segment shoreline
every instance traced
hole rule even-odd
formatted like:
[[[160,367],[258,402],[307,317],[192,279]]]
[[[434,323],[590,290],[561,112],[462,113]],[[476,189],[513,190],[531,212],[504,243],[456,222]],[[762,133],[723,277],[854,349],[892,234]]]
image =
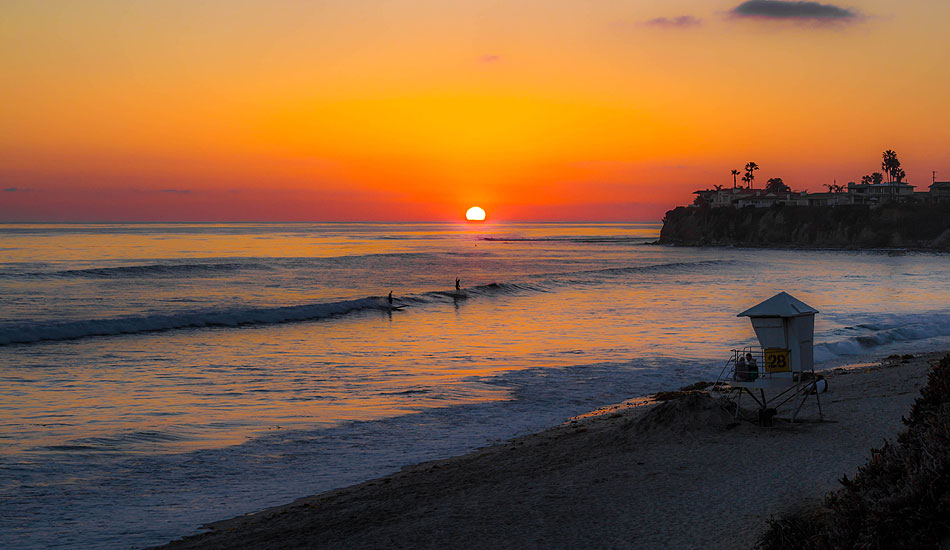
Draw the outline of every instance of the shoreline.
[[[917,353],[911,361],[898,358],[821,370],[829,382],[829,391],[820,395],[825,421],[820,423],[811,398],[799,416],[804,422],[764,428],[747,423],[728,423],[714,410],[688,410],[666,420],[646,419],[659,403],[649,397],[631,399],[574,417],[561,425],[453,457],[404,467],[394,474],[299,499],[288,504],[209,524],[210,531],[174,541],[160,548],[357,548],[399,547],[434,548],[449,546],[458,548],[593,547],[655,548],[664,547],[750,548],[765,529],[767,518],[813,503],[838,486],[838,479],[855,471],[885,439],[894,440],[931,367],[945,352]]]

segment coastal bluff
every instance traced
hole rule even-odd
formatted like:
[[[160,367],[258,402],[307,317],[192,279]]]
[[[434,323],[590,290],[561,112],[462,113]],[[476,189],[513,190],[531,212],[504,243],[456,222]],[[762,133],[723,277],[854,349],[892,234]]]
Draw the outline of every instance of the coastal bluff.
[[[875,205],[801,206],[779,205],[766,208],[744,207],[678,207],[665,214],[658,244],[686,246],[729,246],[827,248],[912,248],[950,250],[950,205],[942,204],[893,204]]]

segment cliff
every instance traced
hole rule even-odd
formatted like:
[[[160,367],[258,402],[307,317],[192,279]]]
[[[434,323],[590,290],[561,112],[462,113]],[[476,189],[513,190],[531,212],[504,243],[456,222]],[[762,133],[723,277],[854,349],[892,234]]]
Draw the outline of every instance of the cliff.
[[[701,246],[800,247],[835,248],[921,248],[950,250],[950,205],[928,204],[886,204],[874,208],[864,205],[840,206],[777,206],[769,208],[741,208],[678,207],[665,214],[659,244]]]

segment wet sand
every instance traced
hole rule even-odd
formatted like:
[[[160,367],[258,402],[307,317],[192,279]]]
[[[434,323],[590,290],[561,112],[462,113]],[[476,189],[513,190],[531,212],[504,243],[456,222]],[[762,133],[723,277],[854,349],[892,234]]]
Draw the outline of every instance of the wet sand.
[[[170,549],[293,548],[713,548],[752,548],[768,517],[815,502],[868,460],[871,448],[895,438],[931,367],[944,353],[922,354],[907,362],[893,361],[827,372],[829,391],[820,395],[824,421],[819,422],[815,399],[808,399],[795,424],[776,422],[773,428],[738,422],[703,396],[661,403],[637,401],[606,408],[600,414],[580,417],[558,427],[453,458],[415,465],[389,476],[295,501],[291,504],[211,524],[210,531],[163,546]]]

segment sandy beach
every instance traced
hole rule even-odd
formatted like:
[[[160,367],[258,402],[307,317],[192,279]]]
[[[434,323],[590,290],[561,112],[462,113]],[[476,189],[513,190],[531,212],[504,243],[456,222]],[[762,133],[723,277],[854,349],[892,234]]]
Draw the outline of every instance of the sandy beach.
[[[291,548],[752,548],[770,516],[816,502],[869,459],[870,449],[895,438],[931,367],[945,352],[933,352],[909,360],[889,359],[877,364],[838,368],[826,372],[830,390],[820,396],[825,421],[819,421],[815,399],[808,399],[796,423],[778,422],[771,428],[732,420],[730,416],[700,397],[658,403],[638,401],[610,407],[543,432],[482,449],[463,456],[411,466],[391,476],[301,499],[284,506],[208,525],[210,531],[163,546],[170,549]]]

